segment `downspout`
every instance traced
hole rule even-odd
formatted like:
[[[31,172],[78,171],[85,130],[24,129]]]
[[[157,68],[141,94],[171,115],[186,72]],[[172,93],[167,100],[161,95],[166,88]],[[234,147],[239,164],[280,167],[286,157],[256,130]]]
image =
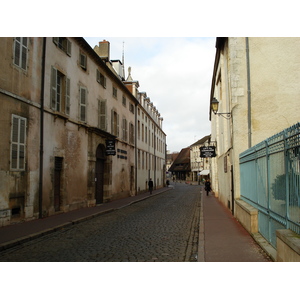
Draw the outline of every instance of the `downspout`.
[[[157,161],[156,154],[156,126],[154,126],[154,189],[156,189],[156,159]]]
[[[138,152],[137,145],[137,111],[138,107],[137,109],[138,104],[136,102],[135,105],[135,129],[134,127],[135,134],[135,138],[134,136],[135,140],[135,180],[134,178],[135,184],[135,192],[136,196],[138,194],[137,185],[137,180],[138,176],[137,172],[138,168],[137,163],[137,156]]]
[[[46,48],[46,42],[47,38],[45,36],[43,39],[42,66],[41,79],[41,95],[40,116],[40,157],[39,166],[40,164],[39,171],[39,218],[41,219],[43,216],[43,206],[42,208],[43,202],[43,165],[44,143],[44,94],[45,74],[45,70]]]
[[[251,121],[251,95],[250,76],[250,68],[249,49],[249,40],[247,36],[246,39],[246,53],[247,71],[247,92],[248,116],[248,148],[251,148],[252,144]]]

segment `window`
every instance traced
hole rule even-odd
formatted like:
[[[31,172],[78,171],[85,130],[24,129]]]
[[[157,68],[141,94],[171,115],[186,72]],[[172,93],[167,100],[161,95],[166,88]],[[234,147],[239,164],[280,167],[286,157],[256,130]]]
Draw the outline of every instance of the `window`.
[[[105,89],[106,87],[106,78],[97,68],[96,74],[97,82],[101,84]]]
[[[131,102],[129,106],[129,111],[133,113],[134,115],[134,106]]]
[[[62,50],[68,55],[71,56],[71,43],[67,38],[63,37],[53,37],[53,41],[56,46]]]
[[[122,104],[126,107],[126,98],[123,94],[122,100]]]
[[[128,123],[126,119],[123,117],[122,128],[122,132],[123,134],[122,139],[125,141],[127,141],[128,137],[128,127],[127,123]]]
[[[84,53],[80,52],[79,63],[80,61],[80,67],[85,70],[87,69],[87,57]]]
[[[119,116],[115,110],[113,108],[111,111],[111,133],[116,136],[119,136]]]
[[[52,67],[51,72],[51,108],[56,111],[65,113],[65,114],[69,115],[70,113],[70,79],[56,69]]]
[[[87,119],[86,116],[87,96],[87,89],[84,87],[80,87],[80,92],[79,109],[79,120],[83,122],[86,122]]]
[[[99,100],[98,105],[99,124],[99,128],[106,131],[107,129],[107,111],[106,100]]]
[[[27,61],[28,43],[28,38],[26,37],[16,37],[14,40],[14,64],[23,69],[26,70],[27,66]]]
[[[113,97],[117,98],[117,87],[116,89],[113,85]]]
[[[134,144],[134,125],[131,123],[130,122],[129,129],[129,142],[132,144]]]
[[[27,119],[19,116],[13,115],[12,114],[12,119],[11,140],[11,169],[14,170],[25,170],[25,156],[26,136],[26,127]]]

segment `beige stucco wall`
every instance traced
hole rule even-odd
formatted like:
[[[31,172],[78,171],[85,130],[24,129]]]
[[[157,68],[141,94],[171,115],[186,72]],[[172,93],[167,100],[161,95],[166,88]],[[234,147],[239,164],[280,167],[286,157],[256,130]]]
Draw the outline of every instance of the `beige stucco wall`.
[[[252,146],[300,121],[300,117],[298,108],[299,101],[298,97],[300,90],[299,82],[300,72],[299,66],[300,58],[298,54],[300,49],[300,38],[258,38],[250,37],[249,42],[250,72],[251,110],[251,146]],[[219,160],[232,145],[232,153],[230,157],[234,170],[234,190],[236,199],[240,198],[239,154],[249,148],[248,141],[248,104],[246,51],[246,41],[244,37],[234,38],[228,38],[224,49],[221,53],[216,79],[221,73],[222,83],[214,86],[214,95],[220,102],[219,112],[231,112],[232,116],[229,121],[219,116],[211,115],[212,127],[212,141],[215,137],[218,142]],[[218,169],[217,173],[218,179],[213,179],[218,185],[219,196],[226,193],[227,185],[226,181],[220,183],[220,175],[223,171]],[[222,164],[216,163],[220,168]]]
[[[38,208],[38,189],[39,167],[39,149],[40,137],[39,133],[40,119],[41,77],[41,71],[42,39],[28,38],[27,65],[26,71],[14,64],[14,38],[10,37],[2,37],[0,40],[0,63],[1,67],[0,74],[0,109],[1,113],[0,124],[0,131],[1,135],[0,144],[1,151],[0,162],[0,226],[7,225],[11,222],[11,210],[17,207],[21,207],[20,214],[14,221],[22,219],[31,219],[37,214]],[[25,170],[19,171],[15,171],[11,169],[11,133],[12,115],[26,118],[27,126],[26,131]]]

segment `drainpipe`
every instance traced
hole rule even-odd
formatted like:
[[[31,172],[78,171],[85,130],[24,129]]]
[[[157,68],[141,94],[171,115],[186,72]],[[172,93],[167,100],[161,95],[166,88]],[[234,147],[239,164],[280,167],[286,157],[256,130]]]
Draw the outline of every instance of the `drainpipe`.
[[[135,192],[136,196],[138,194],[137,185],[137,180],[138,176],[137,172],[138,168],[137,163],[137,157],[138,153],[137,144],[137,117],[138,109],[138,105],[139,104],[135,103],[135,129],[134,127],[135,134],[135,138],[134,136],[135,140],[135,180],[134,178],[135,184]]]
[[[156,126],[154,126],[154,177],[153,175],[154,179],[154,187],[155,191],[157,187],[156,184],[156,159],[157,161],[156,154]]]
[[[250,76],[250,68],[249,49],[249,40],[247,36],[246,39],[246,53],[247,71],[247,93],[248,103],[247,101],[248,107],[248,148],[251,148],[252,144],[251,139],[252,141],[251,124],[251,95]]]
[[[41,219],[43,216],[42,200],[43,194],[43,162],[44,144],[43,139],[44,141],[44,92],[45,72],[45,68],[46,48],[46,37],[44,37],[43,40],[42,64],[41,85],[41,95],[40,116],[40,146],[39,177],[39,218]]]

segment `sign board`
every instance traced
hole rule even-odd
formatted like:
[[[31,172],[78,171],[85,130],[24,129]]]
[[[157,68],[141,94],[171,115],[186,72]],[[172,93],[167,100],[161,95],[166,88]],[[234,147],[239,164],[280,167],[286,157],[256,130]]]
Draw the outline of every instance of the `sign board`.
[[[115,140],[106,140],[106,155],[116,155],[115,144]]]
[[[216,156],[215,147],[216,146],[208,146],[206,147],[200,147],[200,157],[207,158],[211,157],[215,157]]]

